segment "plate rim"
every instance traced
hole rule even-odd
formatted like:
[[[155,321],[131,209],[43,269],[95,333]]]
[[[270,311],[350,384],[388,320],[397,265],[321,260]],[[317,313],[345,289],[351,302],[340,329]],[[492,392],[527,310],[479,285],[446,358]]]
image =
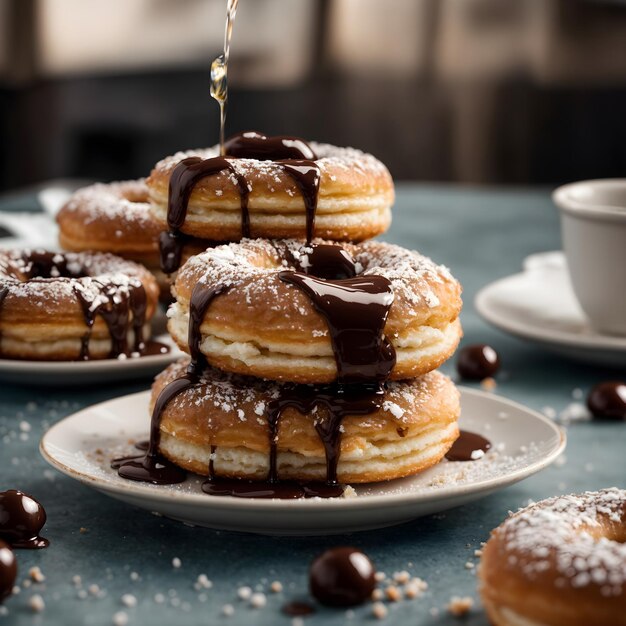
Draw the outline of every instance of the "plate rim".
[[[550,331],[541,329],[537,330],[536,326],[513,322],[494,313],[492,308],[486,304],[487,299],[504,284],[514,280],[527,279],[529,274],[535,273],[534,269],[526,269],[520,272],[495,280],[481,288],[474,297],[474,306],[476,310],[483,319],[495,327],[503,331],[525,339],[530,339],[539,343],[562,347],[572,347],[586,351],[599,350],[605,350],[617,354],[626,353],[626,338],[599,334],[585,335],[559,330]]]
[[[565,450],[567,438],[565,430],[537,411],[520,403],[502,396],[459,385],[461,398],[465,395],[497,402],[507,407],[520,410],[549,428],[558,437],[558,444],[544,457],[503,476],[498,476],[469,485],[442,487],[435,491],[411,494],[407,493],[378,494],[353,498],[305,499],[284,500],[225,497],[210,499],[204,494],[182,493],[171,490],[159,490],[158,486],[146,485],[129,481],[122,483],[103,481],[92,475],[72,468],[55,458],[46,446],[50,444],[49,438],[52,432],[70,419],[77,419],[81,414],[98,406],[149,394],[147,390],[121,396],[88,406],[58,421],[49,428],[40,440],[39,451],[46,462],[62,473],[80,482],[112,494],[134,497],[138,499],[167,502],[178,501],[187,505],[208,505],[221,510],[242,510],[275,508],[304,510],[314,505],[317,510],[360,509],[369,509],[383,504],[387,507],[397,507],[455,497],[492,491],[501,485],[509,485],[524,479],[546,468]]]

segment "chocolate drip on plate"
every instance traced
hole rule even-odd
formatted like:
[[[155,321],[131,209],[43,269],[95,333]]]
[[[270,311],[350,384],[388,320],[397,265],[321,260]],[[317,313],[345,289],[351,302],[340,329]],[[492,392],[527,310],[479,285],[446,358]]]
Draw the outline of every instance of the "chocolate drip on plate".
[[[461,430],[459,436],[445,456],[450,461],[455,461],[464,462],[477,460],[483,456],[491,447],[491,442],[479,434],[463,430]]]
[[[185,391],[199,384],[201,372],[206,365],[206,360],[200,349],[201,334],[200,327],[208,309],[214,298],[225,290],[224,286],[209,288],[204,283],[198,282],[193,290],[190,302],[190,316],[188,338],[191,361],[184,375],[170,382],[160,393],[155,403],[151,417],[150,440],[145,454],[115,459],[111,462],[111,467],[117,470],[121,477],[136,481],[157,484],[173,484],[183,482],[186,478],[186,472],[162,457],[159,452],[161,433],[160,428],[163,411],[174,398]]]

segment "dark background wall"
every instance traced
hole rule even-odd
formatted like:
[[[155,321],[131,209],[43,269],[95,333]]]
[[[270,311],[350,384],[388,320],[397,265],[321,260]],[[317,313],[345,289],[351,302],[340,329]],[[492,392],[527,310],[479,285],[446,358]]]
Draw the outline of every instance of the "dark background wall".
[[[620,3],[540,0],[546,12],[530,0],[464,0],[463,10],[458,3],[423,0],[415,22],[404,25],[379,23],[375,34],[382,53],[371,54],[372,23],[381,13],[382,0],[359,0],[360,5],[341,1],[307,0],[307,28],[311,31],[304,62],[287,82],[281,76],[253,79],[274,61],[247,49],[238,59],[234,40],[228,132],[256,129],[360,147],[379,155],[398,179],[486,183],[555,183],[587,177],[622,176],[626,171],[626,8]],[[146,175],[156,160],[177,150],[216,143],[218,133],[218,109],[208,94],[208,65],[221,44],[221,23],[207,51],[174,65],[134,66],[46,70],[41,58],[40,5],[36,0],[0,0],[7,10],[0,15],[7,30],[8,64],[0,84],[0,189],[8,189],[51,178],[80,177],[108,180]],[[247,28],[246,42],[254,41],[254,29]],[[247,12],[246,0],[242,0],[239,19]],[[364,20],[361,32],[353,25]],[[168,1],[152,0],[155,7]],[[285,58],[290,49],[277,51]],[[518,12],[527,3],[527,14]],[[408,13],[415,8],[403,3]],[[262,18],[262,6],[255,9]]]

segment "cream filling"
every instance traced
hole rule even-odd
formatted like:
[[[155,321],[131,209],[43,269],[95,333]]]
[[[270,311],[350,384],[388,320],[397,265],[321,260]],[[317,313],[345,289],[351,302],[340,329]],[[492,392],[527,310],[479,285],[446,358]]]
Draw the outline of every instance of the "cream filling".
[[[341,453],[338,465],[338,474],[354,474],[365,473],[384,474],[390,469],[396,470],[405,466],[412,467],[442,456],[445,451],[443,442],[453,437],[457,429],[456,420],[446,425],[428,429],[419,435],[378,443],[370,442],[363,448]],[[254,475],[269,472],[269,453],[260,452],[243,447],[228,447],[218,446],[215,451],[214,466],[217,473],[232,473],[240,475]],[[279,475],[288,476],[290,472],[323,477],[326,471],[325,457],[307,456],[296,452],[279,450],[277,456],[277,464]],[[162,432],[160,447],[174,458],[199,463],[208,467],[210,459],[210,447],[192,444],[178,440],[175,434]]]
[[[203,333],[200,349],[207,356],[232,358],[250,367],[302,367],[333,371],[336,366],[330,342],[318,344],[274,342],[265,344],[249,341],[237,341],[227,333],[216,335]],[[443,351],[451,350],[458,338],[456,324],[452,322],[441,330],[426,326],[422,326],[400,339],[391,341],[396,349],[396,361],[399,366],[418,360],[434,357]],[[187,345],[188,323],[188,314],[178,302],[170,306],[168,329],[180,345]]]
[[[320,229],[342,226],[360,227],[363,223],[389,221],[390,206],[385,202],[384,206],[380,206],[380,202],[376,203],[369,202],[350,209],[346,208],[323,212],[319,206],[316,213],[316,226]],[[251,227],[261,228],[295,229],[304,227],[306,223],[305,209],[301,206],[293,211],[281,212],[268,212],[250,209]],[[192,223],[216,227],[238,227],[241,222],[241,214],[239,210],[229,210],[207,207],[194,210],[189,209],[187,220]],[[165,222],[167,215],[166,207],[159,205],[152,209],[158,220]]]

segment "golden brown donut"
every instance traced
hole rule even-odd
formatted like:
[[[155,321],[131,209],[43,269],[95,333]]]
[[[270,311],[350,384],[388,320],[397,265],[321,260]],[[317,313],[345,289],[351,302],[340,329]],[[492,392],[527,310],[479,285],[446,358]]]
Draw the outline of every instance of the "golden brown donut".
[[[514,514],[493,531],[483,551],[479,573],[482,600],[492,624],[498,626],[626,626],[626,490],[613,488],[595,492],[555,497],[531,505]]]
[[[216,475],[237,478],[266,479],[269,467],[269,432],[265,411],[268,403],[281,394],[281,385],[256,379],[230,375],[214,370],[206,370],[198,386],[185,390],[173,399],[162,413],[160,452],[179,466],[199,474],[207,475],[212,445],[216,446],[213,467]],[[417,380],[388,383],[382,409],[365,416],[347,416],[342,423],[338,478],[343,484],[387,480],[415,474],[439,462],[458,436],[459,395],[453,383],[439,372],[432,372]],[[323,414],[303,415],[293,408],[287,408],[280,417],[277,444],[277,465],[279,479],[322,480],[326,478],[325,450],[313,424]],[[152,406],[161,391],[167,384],[185,373],[187,363],[183,361],[171,365],[156,378],[152,390]]]
[[[170,306],[168,329],[181,349],[188,351],[187,340],[190,296],[195,285],[201,280],[207,287],[229,286],[228,290],[214,299],[200,327],[202,337],[200,348],[211,365],[230,372],[295,383],[327,383],[336,380],[337,370],[327,323],[304,293],[280,280],[279,271],[295,268],[293,255],[304,256],[310,248],[297,240],[244,240],[240,243],[220,246],[190,259],[179,271],[174,290],[177,301]],[[418,376],[436,368],[452,355],[462,335],[458,317],[461,307],[461,287],[448,270],[415,252],[382,242],[366,242],[361,244],[340,244],[356,261],[362,275],[381,275],[390,280],[394,295],[384,332],[395,348],[397,361],[390,377],[395,380]]]
[[[382,233],[389,227],[394,196],[393,182],[386,167],[373,156],[352,148],[343,148],[311,142],[310,146],[316,153],[321,176],[317,206],[315,236],[336,240],[360,241]],[[306,218],[302,196],[294,181],[276,162],[251,159],[232,159],[233,165],[244,175],[250,191],[248,206],[250,215],[251,237],[306,237]],[[223,172],[203,179],[194,187],[190,197],[187,216],[181,232],[197,237],[219,241],[240,240],[242,231],[241,201],[236,181],[230,173]],[[195,156],[205,159],[218,156],[220,147],[180,152],[157,163],[147,181],[154,215],[165,229],[167,223],[168,187],[172,170],[183,159]]]
[[[97,183],[77,190],[57,214],[59,229],[59,243],[64,250],[76,252],[94,251],[99,252],[109,252],[144,265],[154,274],[163,293],[169,294],[171,280],[160,270],[159,236],[163,228],[150,212],[148,190],[144,179],[105,183]],[[183,254],[184,259],[205,250],[212,243],[191,238],[187,241]]]
[[[95,359],[131,355],[150,334],[150,321],[156,309],[159,290],[155,279],[143,266],[110,254],[91,253],[55,253],[36,250],[0,251],[0,355],[4,358],[39,360],[58,360]]]

